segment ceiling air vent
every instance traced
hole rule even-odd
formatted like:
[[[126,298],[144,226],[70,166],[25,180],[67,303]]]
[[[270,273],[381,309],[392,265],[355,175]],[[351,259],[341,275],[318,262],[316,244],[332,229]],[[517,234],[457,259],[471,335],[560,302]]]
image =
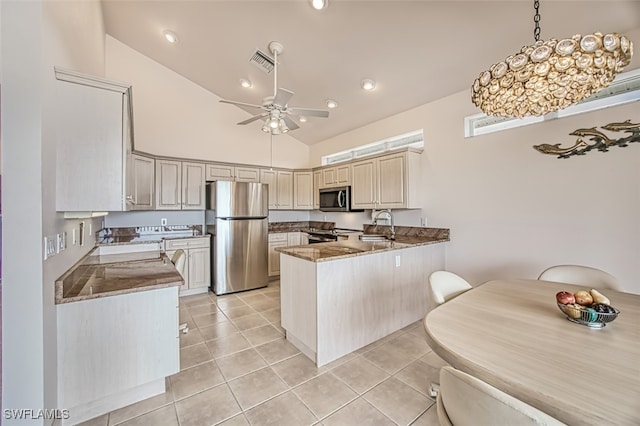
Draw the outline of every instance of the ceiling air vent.
[[[253,64],[267,74],[269,74],[273,71],[274,67],[274,60],[266,54],[258,49],[251,57],[248,61]]]

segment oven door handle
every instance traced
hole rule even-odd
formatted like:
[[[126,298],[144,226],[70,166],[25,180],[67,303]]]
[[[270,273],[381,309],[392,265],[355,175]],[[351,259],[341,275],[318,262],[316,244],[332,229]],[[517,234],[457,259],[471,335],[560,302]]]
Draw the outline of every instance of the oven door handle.
[[[346,192],[342,190],[338,192],[338,206],[341,208],[345,207],[346,196]]]

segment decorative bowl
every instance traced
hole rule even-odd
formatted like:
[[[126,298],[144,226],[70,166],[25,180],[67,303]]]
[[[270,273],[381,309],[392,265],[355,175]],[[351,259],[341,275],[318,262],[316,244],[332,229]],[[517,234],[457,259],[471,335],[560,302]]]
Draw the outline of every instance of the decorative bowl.
[[[612,307],[615,312],[611,313],[607,313],[597,312],[593,309],[575,304],[566,305],[558,302],[557,304],[560,309],[570,321],[587,326],[595,328],[602,328],[609,322],[614,321],[621,312],[617,309]]]

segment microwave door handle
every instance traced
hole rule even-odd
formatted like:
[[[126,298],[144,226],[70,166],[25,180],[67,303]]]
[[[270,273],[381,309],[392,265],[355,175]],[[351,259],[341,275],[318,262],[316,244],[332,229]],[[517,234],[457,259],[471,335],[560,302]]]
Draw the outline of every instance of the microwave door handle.
[[[345,207],[344,205],[346,197],[345,191],[339,191],[338,196],[338,206],[341,208]]]

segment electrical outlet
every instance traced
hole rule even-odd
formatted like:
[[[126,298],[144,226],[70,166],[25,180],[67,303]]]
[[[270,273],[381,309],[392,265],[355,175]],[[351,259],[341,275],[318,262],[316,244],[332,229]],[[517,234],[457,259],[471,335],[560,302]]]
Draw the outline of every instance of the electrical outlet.
[[[167,226],[167,218],[161,218],[161,226]]]
[[[421,220],[421,226],[423,227],[427,227],[427,217],[422,217]]]
[[[56,246],[56,252],[59,253],[65,250],[66,248],[66,231],[56,235],[57,248]]]
[[[82,220],[79,224],[78,234],[79,244],[81,246],[85,245],[84,244],[84,230],[85,222],[83,221]]]
[[[401,257],[400,255],[396,255],[395,258],[395,265],[396,267],[400,267],[401,263]]]
[[[44,237],[44,260],[46,260],[56,254],[56,237],[54,236],[50,236],[48,237]]]

